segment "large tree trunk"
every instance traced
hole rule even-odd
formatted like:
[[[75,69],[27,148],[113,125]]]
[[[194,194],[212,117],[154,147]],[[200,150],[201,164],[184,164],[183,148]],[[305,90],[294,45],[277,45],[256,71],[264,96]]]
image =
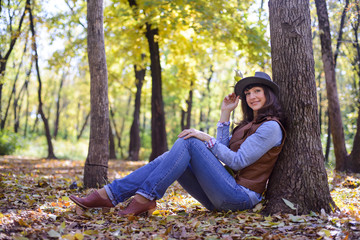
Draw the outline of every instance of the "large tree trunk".
[[[136,91],[135,102],[134,107],[133,120],[130,131],[129,155],[128,158],[129,160],[138,161],[139,159],[139,152],[141,144],[140,139],[140,115],[141,99],[141,95],[143,83],[145,78],[146,71],[145,67],[144,69],[136,69],[140,67],[134,65],[135,76],[136,82]]]
[[[322,59],[324,67],[327,94],[328,104],[329,117],[331,123],[330,128],[333,141],[335,157],[336,159],[336,171],[342,171],[346,170],[346,166],[347,158],[348,157],[345,142],[344,132],[338,95],[336,82],[335,71],[335,67],[331,43],[331,38],[329,22],[326,1],[320,0],[315,0],[316,5],[319,24],[319,28],[321,44]]]
[[[152,25],[147,23],[146,26],[146,37],[148,41],[150,54],[151,64],[152,87],[151,108],[152,116],[151,120],[152,138],[152,152],[150,156],[150,161],[154,160],[155,158],[163,153],[168,150],[167,144],[167,140],[165,124],[165,117],[163,100],[162,95],[162,86],[161,69],[159,47],[158,41],[154,40],[158,35],[158,28],[152,28]]]
[[[335,206],[329,191],[320,137],[314,68],[310,20],[309,1],[305,0],[291,0],[283,1],[269,0],[269,7],[273,79],[277,82],[281,90],[280,98],[286,115],[287,139],[270,179],[266,196],[268,202],[264,212],[268,213],[287,212],[296,213],[284,203],[283,198],[291,201],[297,208],[297,213],[305,214],[311,211],[318,212],[323,209],[327,212],[331,212],[331,205]]]
[[[91,114],[89,147],[88,154],[85,164],[84,171],[84,184],[85,188],[98,188],[106,184],[108,179],[107,174],[108,170],[109,150],[109,135],[108,84],[107,68],[106,61],[104,40],[103,21],[103,0],[93,0],[87,2],[87,9],[88,33],[87,44],[91,83],[90,88]]]
[[[37,73],[38,85],[39,83],[38,90],[38,102],[39,100],[38,112],[40,115],[44,124],[45,132],[47,141],[48,149],[48,154],[47,158],[50,159],[56,158],[54,153],[53,148],[48,120],[45,115],[43,111],[43,106],[41,93],[42,89],[42,84],[40,76],[40,72],[38,62],[38,57],[36,39],[35,29],[32,12],[31,7],[31,2],[32,1],[28,0],[26,2],[26,8],[29,13],[30,23],[30,27],[32,34],[32,41],[33,49],[35,56],[34,55],[35,61],[35,65]]]

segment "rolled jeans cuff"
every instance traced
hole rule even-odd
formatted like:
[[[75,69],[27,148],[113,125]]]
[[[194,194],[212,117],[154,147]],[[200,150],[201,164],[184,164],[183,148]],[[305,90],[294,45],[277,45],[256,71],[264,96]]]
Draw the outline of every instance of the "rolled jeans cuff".
[[[115,198],[109,186],[107,185],[105,185],[104,188],[110,200],[115,207],[118,203],[115,199]]]
[[[149,194],[144,192],[145,191],[139,190],[135,193],[142,196],[151,201],[155,199],[155,197]]]

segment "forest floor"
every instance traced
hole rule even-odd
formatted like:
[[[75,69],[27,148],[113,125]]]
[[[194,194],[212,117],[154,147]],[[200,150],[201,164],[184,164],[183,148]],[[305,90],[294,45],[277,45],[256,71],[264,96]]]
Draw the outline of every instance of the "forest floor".
[[[312,213],[307,215],[278,214],[270,216],[264,216],[259,213],[263,205],[259,204],[254,209],[246,211],[230,212],[209,212],[191,197],[176,183],[171,186],[164,197],[158,203],[158,208],[150,218],[136,217],[118,217],[117,212],[120,206],[107,213],[96,210],[86,211],[80,214],[75,211],[75,205],[70,201],[68,196],[72,194],[83,195],[87,193],[81,189],[84,161],[34,159],[6,156],[0,158],[0,239],[95,239],[360,239],[360,175],[340,175],[329,172],[329,184],[332,196],[340,210],[329,215],[324,213]],[[145,162],[109,161],[109,180],[124,176],[146,163]],[[74,187],[75,181],[78,188],[70,190],[70,186]]]

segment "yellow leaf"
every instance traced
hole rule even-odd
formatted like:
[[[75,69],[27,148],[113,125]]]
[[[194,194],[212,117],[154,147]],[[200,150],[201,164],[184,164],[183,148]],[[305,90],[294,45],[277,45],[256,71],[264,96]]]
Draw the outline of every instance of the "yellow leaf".
[[[155,210],[153,213],[153,215],[161,215],[159,210]]]
[[[75,237],[71,234],[67,234],[60,237],[63,239],[70,240],[75,240]]]
[[[103,220],[98,220],[100,221],[96,221],[96,225],[97,224],[101,225],[105,223],[105,221]]]
[[[84,239],[84,235],[80,233],[76,233],[74,236],[76,240],[83,240]]]
[[[61,199],[64,201],[70,201],[69,197],[67,196],[63,196]]]

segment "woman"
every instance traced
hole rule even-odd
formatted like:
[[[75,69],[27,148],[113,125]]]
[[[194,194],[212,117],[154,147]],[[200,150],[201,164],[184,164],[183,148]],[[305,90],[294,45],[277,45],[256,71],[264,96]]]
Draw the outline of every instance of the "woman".
[[[234,93],[230,94],[224,98],[221,108],[221,114],[217,129],[217,135],[216,139],[205,133],[194,129],[186,129],[178,135],[179,139],[175,142],[171,150],[165,153],[146,165],[138,169],[122,179],[116,179],[110,184],[84,198],[79,198],[73,195],[69,198],[82,208],[111,208],[133,196],[135,196],[124,210],[119,211],[119,215],[137,215],[145,213],[150,214],[156,207],[156,200],[161,198],[169,186],[177,180],[183,188],[209,210],[241,210],[253,208],[261,200],[261,196],[284,142],[285,136],[285,131],[281,123],[282,119],[282,111],[276,95],[279,91],[278,87],[265,72],[256,72],[255,76],[244,78],[236,84]],[[241,97],[242,103],[243,120],[234,130],[231,137],[229,137],[229,121],[231,112],[237,107]],[[228,165],[226,169],[222,163]]]

